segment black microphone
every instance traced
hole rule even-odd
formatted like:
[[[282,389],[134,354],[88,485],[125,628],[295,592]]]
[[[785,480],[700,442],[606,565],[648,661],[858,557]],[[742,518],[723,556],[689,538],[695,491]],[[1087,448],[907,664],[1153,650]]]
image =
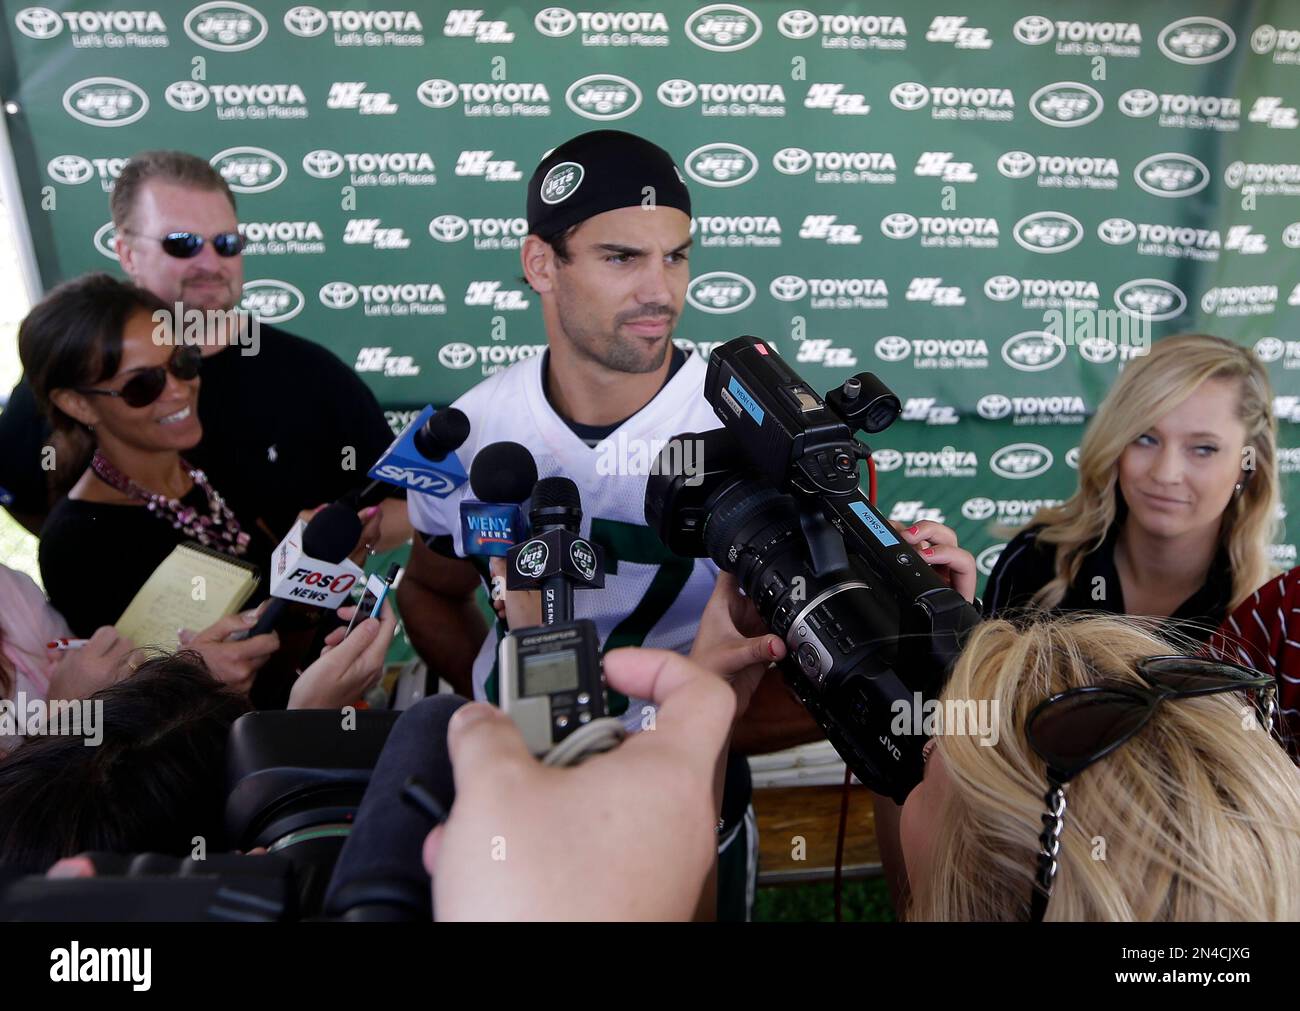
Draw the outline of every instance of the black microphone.
[[[537,482],[533,490],[529,520],[534,534],[544,534],[553,530],[563,530],[575,535],[580,533],[582,514],[579,490],[574,482],[566,477],[558,476],[543,479]],[[544,579],[541,583],[543,624],[548,625],[571,621],[573,617],[573,584],[569,576],[561,571]]]
[[[537,471],[534,458],[526,448],[516,442],[497,442],[484,447],[475,457],[471,465],[469,481],[475,500],[463,500],[460,505],[462,543],[465,556],[504,556],[510,547],[527,537],[527,529],[521,507],[537,482]]]
[[[433,695],[422,700],[401,714],[384,744],[349,835],[337,861],[325,899],[326,914],[353,920],[429,920],[431,913],[431,880],[422,863],[423,842],[434,826],[428,817],[401,797],[409,780],[415,776],[443,811],[449,811],[455,798],[454,779],[447,743],[447,727],[453,713],[467,701],[457,696]]]
[[[424,425],[414,433],[411,442],[415,450],[429,463],[440,463],[463,444],[470,434],[470,423],[468,417],[459,409],[450,407],[432,415]],[[356,511],[375,502],[390,497],[395,482],[382,478],[375,478],[362,488],[351,491],[338,500]],[[394,447],[390,447],[371,469],[372,474],[391,455]],[[407,487],[403,482],[397,481],[396,486]],[[384,493],[375,496],[377,489]]]

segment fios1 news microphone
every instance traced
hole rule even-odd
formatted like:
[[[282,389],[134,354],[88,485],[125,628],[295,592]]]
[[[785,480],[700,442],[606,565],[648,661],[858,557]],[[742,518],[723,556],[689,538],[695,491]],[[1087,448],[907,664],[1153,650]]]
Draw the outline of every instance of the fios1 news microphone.
[[[346,602],[349,592],[358,581],[364,580],[364,572],[346,558],[356,547],[361,535],[361,523],[356,514],[344,504],[334,503],[322,509],[306,523],[299,519],[273,554],[270,590],[273,599],[247,637],[271,632],[289,602],[301,602],[324,608],[337,608]]]
[[[453,451],[460,447],[468,436],[470,428],[468,417],[458,409],[452,407],[436,413],[432,407],[426,407],[401,433],[367,473],[373,479],[444,499],[467,481],[467,474]],[[370,491],[368,487],[362,497]]]
[[[496,442],[485,447],[475,456],[470,469],[470,488],[478,501],[467,500],[460,503],[462,543],[465,555],[504,557],[514,544],[526,538],[528,530],[521,507],[537,482],[537,471],[533,456],[526,448],[516,442]]]
[[[529,540],[511,549],[508,554],[507,588],[511,590],[540,588],[542,592],[543,625],[570,622],[573,617],[573,592],[575,588],[604,588],[603,553],[600,548],[578,535],[582,514],[579,491],[571,479],[551,476],[538,482],[533,491],[529,521],[535,533]]]

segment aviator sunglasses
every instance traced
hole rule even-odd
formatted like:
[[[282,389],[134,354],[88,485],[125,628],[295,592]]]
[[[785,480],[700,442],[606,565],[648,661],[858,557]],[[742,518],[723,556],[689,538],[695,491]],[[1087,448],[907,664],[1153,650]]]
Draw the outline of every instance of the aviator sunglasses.
[[[202,358],[200,350],[193,346],[178,347],[167,364],[133,370],[134,375],[118,390],[89,387],[77,387],[77,391],[84,394],[95,394],[121,398],[128,407],[143,408],[155,402],[165,389],[167,371],[180,380],[191,380],[199,374]]]

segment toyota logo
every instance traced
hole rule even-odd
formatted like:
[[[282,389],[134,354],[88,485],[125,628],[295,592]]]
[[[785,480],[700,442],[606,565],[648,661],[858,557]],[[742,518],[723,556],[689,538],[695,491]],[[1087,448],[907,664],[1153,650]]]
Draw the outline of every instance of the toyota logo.
[[[1103,337],[1090,337],[1079,341],[1077,345],[1080,353],[1085,360],[1095,364],[1105,364],[1114,359],[1118,353],[1117,345],[1110,339]]]
[[[1117,101],[1117,106],[1122,113],[1133,118],[1145,117],[1152,114],[1156,109],[1159,103],[1159,99],[1156,93],[1146,89],[1132,89],[1123,93]]]
[[[1010,178],[1025,178],[1033,172],[1035,164],[1035,159],[1033,155],[1024,151],[1009,151],[1000,156],[997,163],[997,167],[1002,174]]]
[[[962,507],[962,515],[972,521],[982,521],[991,518],[997,511],[996,502],[986,497],[978,497],[966,501]]]
[[[93,245],[96,250],[109,259],[115,260],[119,259],[115,251],[115,245],[116,233],[114,223],[110,220],[96,230],[92,240]]]
[[[436,217],[430,221],[429,228],[430,235],[437,241],[450,243],[463,239],[468,233],[469,227],[465,219],[457,215],[445,214]]]
[[[548,7],[538,12],[534,19],[535,28],[543,35],[552,38],[564,37],[572,33],[576,29],[577,19],[573,12],[561,7]]]
[[[877,471],[886,472],[895,470],[902,465],[903,455],[899,450],[885,448],[873,450],[871,457],[874,462]]]
[[[417,98],[422,104],[437,109],[442,109],[450,107],[456,102],[459,90],[453,82],[445,79],[430,79],[421,83],[417,90]]]
[[[883,337],[876,342],[874,350],[878,358],[888,362],[898,362],[907,358],[910,353],[910,342],[901,336],[892,335]]]
[[[1010,414],[1012,407],[1010,398],[1001,394],[990,394],[980,398],[977,404],[977,411],[980,416],[988,420],[1000,420]]]
[[[59,34],[64,26],[58,14],[46,7],[30,7],[19,11],[15,18],[16,25],[23,34],[35,39],[49,39]]]
[[[791,175],[801,174],[809,169],[813,163],[812,155],[805,149],[794,147],[781,149],[773,157],[773,166],[781,173]]]
[[[1300,222],[1296,222],[1287,226],[1282,235],[1282,240],[1284,244],[1290,248],[1300,248]]]
[[[446,368],[460,370],[470,367],[476,360],[477,354],[474,347],[464,342],[451,342],[439,349],[437,356],[440,363]]]
[[[902,82],[891,89],[890,100],[896,107],[905,111],[913,111],[921,108],[929,102],[929,90],[922,84],[915,82]]]
[[[327,307],[335,309],[345,309],[355,304],[359,297],[359,293],[356,287],[348,282],[336,281],[329,282],[322,286],[319,292],[320,301]]]
[[[283,20],[286,29],[295,35],[302,37],[314,37],[323,33],[327,25],[327,18],[323,11],[313,6],[301,5],[289,9],[285,14]]]
[[[1122,218],[1110,218],[1101,222],[1098,227],[1098,237],[1103,241],[1112,245],[1120,245],[1128,243],[1136,237],[1137,227],[1132,221]]]
[[[1253,349],[1256,355],[1263,363],[1270,363],[1278,361],[1283,355],[1285,350],[1285,343],[1278,338],[1266,337],[1256,342]]]
[[[788,10],[779,16],[777,25],[780,32],[788,38],[799,40],[809,38],[816,32],[817,24],[817,16],[809,11],[801,9]]]
[[[86,182],[94,175],[94,169],[92,163],[86,158],[76,155],[62,155],[51,159],[47,166],[47,172],[55,181],[70,185],[78,185]]]
[[[334,151],[326,149],[317,149],[304,156],[302,164],[305,171],[313,177],[323,179],[333,178],[341,173],[344,165],[344,161],[341,155]]]
[[[808,288],[805,278],[793,275],[784,275],[774,279],[770,284],[769,289],[773,297],[781,301],[797,301],[806,295]]]
[[[1029,15],[1018,20],[1013,27],[1013,36],[1022,43],[1029,45],[1040,45],[1050,40],[1054,31],[1052,23],[1048,18],[1038,15]]]
[[[1064,458],[1066,465],[1072,469],[1078,470],[1079,466],[1080,448],[1076,446],[1068,450]]]
[[[998,275],[989,278],[985,283],[984,288],[986,296],[995,301],[1009,301],[1018,295],[1021,287],[1018,279],[1008,275]]]
[[[206,87],[194,81],[182,80],[169,85],[165,91],[165,99],[169,105],[180,111],[187,112],[198,111],[208,105],[210,98],[209,93]]]
[[[880,228],[883,234],[892,239],[908,239],[917,232],[919,224],[916,218],[910,214],[901,212],[896,212],[888,215],[882,219]]]
[[[698,90],[695,84],[683,79],[671,79],[661,83],[657,90],[657,95],[661,103],[672,108],[683,108],[692,104],[696,99]]]

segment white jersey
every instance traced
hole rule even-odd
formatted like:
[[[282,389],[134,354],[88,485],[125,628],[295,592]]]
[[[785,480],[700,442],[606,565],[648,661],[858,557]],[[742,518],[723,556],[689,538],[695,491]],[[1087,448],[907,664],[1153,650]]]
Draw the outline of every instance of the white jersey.
[[[604,549],[606,575],[604,588],[579,590],[574,594],[574,617],[594,620],[604,650],[625,646],[645,646],[688,653],[719,570],[709,559],[683,559],[669,553],[645,519],[644,500],[649,467],[662,443],[681,432],[701,432],[721,427],[703,394],[706,365],[698,354],[692,354],[654,399],[594,448],[588,446],[555,412],[545,395],[542,382],[543,354],[525,359],[481,382],[454,403],[470,420],[470,435],[457,454],[466,471],[481,448],[498,441],[517,441],[534,455],[539,478],[563,476],[575,481],[581,496],[582,534]],[[464,556],[459,509],[462,500],[474,499],[468,483],[444,499],[412,492],[407,497],[413,527],[425,535],[451,535],[457,555]],[[474,697],[496,703],[496,635],[488,635],[472,668]],[[632,700],[623,719],[630,732],[641,728],[644,700]]]

